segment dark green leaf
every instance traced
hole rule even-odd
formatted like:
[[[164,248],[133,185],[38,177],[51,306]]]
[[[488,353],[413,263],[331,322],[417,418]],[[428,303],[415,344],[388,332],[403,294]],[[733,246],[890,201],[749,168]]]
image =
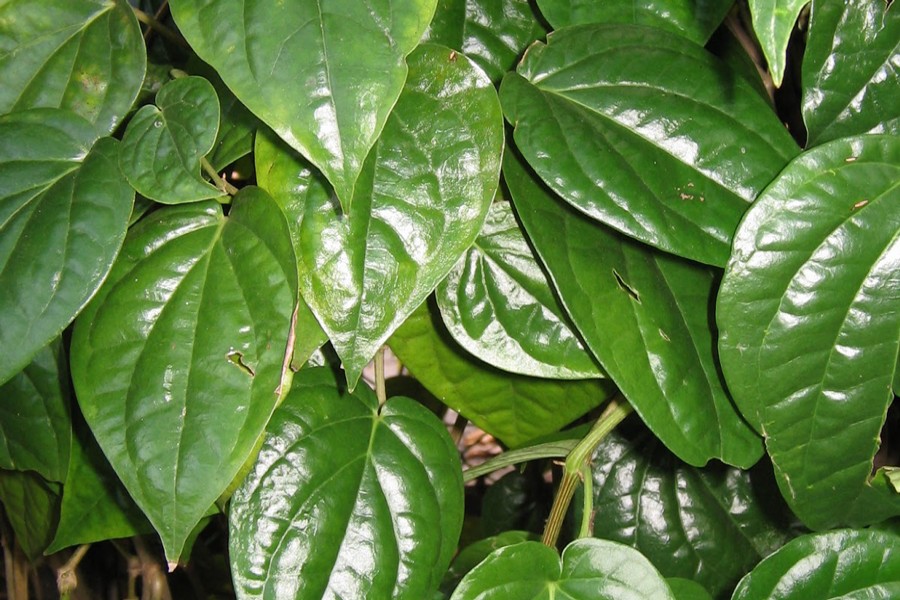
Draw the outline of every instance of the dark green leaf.
[[[58,519],[60,485],[45,480],[35,473],[3,470],[0,473],[0,501],[4,505],[6,517],[12,526],[16,538],[26,555],[33,561],[40,557],[52,538]]]
[[[614,387],[609,381],[557,381],[511,374],[500,371],[474,358],[459,347],[445,329],[435,306],[430,302],[419,307],[389,340],[390,347],[420,382],[443,402],[510,446],[520,446],[534,438],[554,432],[603,402],[616,392]]]
[[[712,596],[708,593],[704,587],[695,581],[689,579],[668,577],[666,581],[675,600],[712,600]]]
[[[0,329],[0,382],[4,382],[27,365],[35,354],[59,335],[92,296],[107,274],[124,238],[135,194],[118,169],[119,142],[107,137],[92,145],[97,136],[89,123],[71,112],[58,109],[35,109],[0,117],[0,318],[2,322]]]
[[[574,331],[520,229],[507,202],[494,202],[482,229],[474,244],[436,289],[436,298],[446,327],[457,342],[476,357],[502,370],[538,377],[566,379],[601,378],[603,374]]]
[[[215,69],[241,102],[323,172],[336,190],[346,213],[366,158],[377,140],[407,78],[406,56],[415,48],[434,13],[436,0],[386,0],[376,3],[355,0],[274,2],[267,0],[171,0],[171,8],[177,24],[198,55]]]
[[[126,0],[47,0],[9,0],[0,5],[0,92],[0,114],[38,107],[66,108],[73,111],[93,123],[97,136],[112,132],[131,107],[142,85],[146,61],[145,47],[140,28]]]
[[[148,215],[133,228],[107,283],[76,324],[72,344],[72,372],[79,402],[86,419],[113,468],[162,537],[168,559],[177,561],[186,537],[246,461],[275,407],[281,382],[292,312],[296,296],[294,262],[286,223],[277,205],[258,188],[248,187],[236,196],[227,219],[214,201],[164,208]]]
[[[887,532],[871,530],[839,530],[825,533],[807,535],[794,540],[763,561],[739,583],[732,600],[809,600],[898,598],[900,594],[900,537]]]
[[[542,531],[551,507],[553,498],[543,478],[544,473],[534,469],[524,473],[517,470],[511,471],[490,485],[484,493],[481,509],[482,530],[484,535],[495,535],[508,530],[526,530],[538,533]]]
[[[709,264],[725,265],[733,233],[748,204],[797,152],[796,145],[766,102],[742,78],[701,47],[677,35],[656,29],[618,24],[578,26],[549,34],[547,44],[535,43],[516,72],[505,76],[500,92],[505,115],[514,128],[514,139],[523,156],[550,188],[586,214],[630,236],[668,252]]]
[[[441,587],[448,597],[456,587],[461,579],[494,551],[503,547],[528,541],[539,541],[539,537],[532,532],[512,530],[500,533],[475,542],[467,546],[457,554],[444,577]]]
[[[582,215],[557,198],[532,175],[512,151],[506,157],[504,173],[519,216],[566,309],[600,363],[653,432],[681,459],[693,465],[702,465],[714,457],[743,468],[754,464],[763,451],[759,439],[741,418],[727,394],[718,369],[711,320],[711,304],[715,288],[715,276],[710,269],[666,255],[627,238]]]
[[[198,60],[196,65],[191,64],[191,72],[206,77],[212,84],[216,91],[221,109],[220,123],[215,142],[207,158],[214,169],[220,171],[237,160],[253,152],[254,134],[261,124],[259,120],[238,100],[212,68]]]
[[[753,28],[766,59],[772,79],[777,88],[781,85],[786,67],[786,52],[789,40],[800,12],[810,0],[749,0]]]
[[[803,60],[803,114],[808,134],[807,145],[811,146],[842,137],[869,132],[900,134],[900,76],[897,66],[900,61],[900,12],[896,8],[889,10],[885,0],[849,0],[845,2],[817,1],[813,3],[807,45]]]
[[[274,414],[256,465],[232,498],[230,513],[230,553],[234,578],[239,598],[305,599],[334,598],[405,598],[420,600],[436,588],[455,551],[463,516],[463,488],[458,453],[443,424],[424,407],[407,398],[392,398],[380,409],[372,391],[362,385],[354,395],[340,394],[330,371],[312,368],[296,374],[292,391]]]
[[[761,196],[747,214],[738,231],[717,303],[722,367],[734,398],[746,418],[763,434],[783,492],[793,510],[811,528],[825,528],[850,519],[865,521],[876,514],[848,516],[849,506],[873,491],[866,489],[886,410],[893,397],[891,389],[900,341],[900,173],[900,140],[893,136],[865,136],[834,141],[806,152],[786,169]],[[900,514],[900,498],[886,499],[893,514]]]

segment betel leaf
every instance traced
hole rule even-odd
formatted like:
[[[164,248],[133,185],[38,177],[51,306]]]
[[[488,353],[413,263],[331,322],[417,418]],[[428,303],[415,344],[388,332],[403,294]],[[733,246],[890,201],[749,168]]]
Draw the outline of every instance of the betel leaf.
[[[465,54],[484,70],[495,84],[499,83],[505,73],[514,67],[525,49],[532,41],[545,35],[546,31],[536,15],[531,2],[520,0],[438,0],[434,18],[423,36],[423,40],[451,47]]]
[[[781,86],[786,67],[786,53],[791,34],[801,10],[808,4],[810,0],[749,0],[749,6],[753,28],[767,62],[773,82],[776,87]]]
[[[0,386],[0,468],[20,471],[33,470],[49,481],[62,482],[66,478],[72,434],[68,369],[66,355],[61,343],[57,340],[36,353],[31,363],[6,383]]]
[[[377,140],[407,78],[406,56],[415,48],[434,13],[436,0],[386,0],[376,3],[353,0],[300,0],[289,2],[269,0],[171,0],[172,13],[183,34],[200,57],[214,68],[243,104],[325,174],[336,191],[344,212],[348,211],[366,157]]]
[[[0,114],[39,107],[68,108],[91,122],[98,136],[112,132],[131,107],[142,85],[146,62],[146,52],[140,29],[129,4],[124,0],[44,0],[37,2],[30,0],[8,0],[0,5],[0,101]]]
[[[60,109],[39,108],[0,117],[0,321],[0,348],[0,384],[27,365],[35,354],[59,335],[92,296],[106,276],[123,241],[135,194],[118,169],[119,142],[106,137],[94,144],[97,137],[91,124],[73,113]]]
[[[900,12],[882,0],[849,0],[845,2],[817,1],[813,3],[806,49],[803,56],[802,81],[803,92],[802,111],[807,130],[807,145],[811,146],[842,137],[864,133],[900,133],[900,74],[897,69],[900,58]]]
[[[527,542],[503,547],[495,551],[465,576],[453,594],[450,600],[535,600],[558,597],[574,600],[674,600],[666,582],[646,558],[632,548],[613,542],[594,539],[579,539],[568,545],[560,557],[554,549],[538,542]]]
[[[445,575],[440,588],[449,596],[464,576],[484,560],[489,555],[499,548],[528,541],[539,541],[539,536],[531,532],[518,530],[510,530],[477,541],[460,550],[453,560]]]
[[[98,442],[126,488],[160,534],[168,559],[177,560],[189,533],[230,482],[247,459],[277,403],[296,294],[294,260],[284,215],[260,188],[247,187],[236,196],[227,218],[215,201],[180,205],[154,211],[133,227],[107,283],[75,324],[72,342],[72,373],[81,409]]]
[[[711,305],[717,277],[711,269],[667,255],[632,240],[583,215],[553,195],[528,169],[514,152],[509,152],[504,163],[504,174],[518,214],[567,311],[592,352],[646,424],[682,461],[701,466],[714,457],[734,466],[749,467],[762,455],[762,443],[734,408],[719,372],[711,323]]]
[[[232,498],[229,517],[232,571],[238,598],[304,599],[335,598],[426,598],[437,587],[455,551],[463,517],[463,488],[458,453],[442,422],[421,405],[407,398],[395,397],[380,408],[373,392],[363,385],[352,395],[340,392],[332,373],[325,368],[299,371],[290,393],[274,414],[256,464]]]
[[[266,162],[257,167],[258,172],[271,171],[266,176],[270,193],[285,207],[296,231],[301,295],[317,317],[342,361],[351,387],[385,340],[442,280],[477,236],[498,186],[503,139],[502,117],[494,88],[484,74],[464,56],[440,46],[426,44],[409,56],[409,79],[368,161],[349,214],[341,214],[324,182],[307,182],[314,176],[299,156],[276,150],[268,151]]]
[[[387,342],[405,367],[430,391],[444,403],[511,447],[520,446],[535,438],[555,432],[611,397],[616,390],[609,380],[563,381],[516,375],[501,371],[474,358],[456,344],[442,323],[437,307],[430,301],[418,307]]]
[[[200,177],[200,161],[212,149],[216,139],[220,115],[219,102],[212,84],[202,77],[184,77],[167,82],[156,95],[156,106],[148,105],[141,108],[130,121],[123,137],[120,160],[122,170],[133,187],[143,196],[165,204],[192,202],[223,196],[223,192]]]
[[[704,587],[695,581],[689,579],[673,577],[667,577],[666,582],[675,600],[712,600],[712,596],[708,593]]]
[[[0,470],[0,500],[5,510],[5,516],[9,521],[15,534],[16,539],[30,560],[36,561],[42,554],[52,538],[58,518],[59,495],[60,485],[45,480],[35,473]]]
[[[706,43],[712,34],[719,26],[733,4],[730,0],[606,0],[599,2],[595,0],[538,0],[538,5],[542,14],[555,29],[576,25],[595,23],[637,24],[661,28],[677,33],[701,45]]]
[[[718,299],[717,318],[721,333],[719,343],[723,370],[735,400],[745,417],[764,435],[782,492],[795,512],[811,528],[824,528],[846,521],[850,505],[875,492],[867,485],[887,408],[893,397],[891,389],[900,341],[900,201],[900,142],[895,136],[863,136],[831,142],[808,151],[789,165],[749,210],[738,231]],[[900,496],[886,500],[895,514],[900,514]]]
[[[534,43],[515,73],[506,74],[499,93],[506,118],[514,127],[514,140],[525,159],[550,188],[582,212],[630,236],[668,252],[713,265],[725,265],[734,231],[746,207],[797,152],[797,146],[765,100],[742,78],[701,47],[673,33],[642,26],[614,24],[576,26],[549,34],[547,44]]]
[[[436,289],[437,302],[446,328],[461,346],[476,357],[502,370],[537,377],[568,379],[598,378],[605,376],[573,330],[548,281],[523,235],[507,202],[495,202],[491,207],[485,224],[472,246]]]
[[[813,598],[824,600],[858,598],[896,598],[900,593],[900,555],[895,551],[900,545],[900,537],[892,533],[874,530],[838,530],[824,533],[811,534],[797,538],[764,560],[740,582],[732,596],[733,600],[804,600]]]

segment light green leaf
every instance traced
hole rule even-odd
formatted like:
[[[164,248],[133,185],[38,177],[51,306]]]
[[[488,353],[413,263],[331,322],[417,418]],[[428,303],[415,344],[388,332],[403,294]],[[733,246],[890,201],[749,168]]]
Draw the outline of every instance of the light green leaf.
[[[107,137],[94,144],[97,135],[89,123],[68,110],[43,108],[31,110],[0,117],[0,322],[0,383],[4,382],[28,364],[36,353],[58,336],[93,295],[106,276],[123,241],[135,194],[118,169],[119,142]]]
[[[446,595],[449,596],[464,576],[479,564],[494,551],[500,548],[528,541],[539,541],[538,535],[525,531],[513,530],[503,532],[480,540],[465,547],[457,554],[444,577],[441,588],[446,591]]]
[[[58,519],[60,485],[49,482],[32,472],[9,471],[3,470],[0,473],[0,500],[5,510],[5,515],[12,527],[16,539],[30,560],[35,561],[40,557],[52,538]]]
[[[786,52],[789,40],[800,12],[809,2],[809,0],[749,0],[749,5],[753,28],[769,66],[769,71],[776,87],[780,87],[784,76],[786,65]]]
[[[697,582],[689,579],[668,577],[666,581],[675,600],[712,600],[712,596]]]
[[[423,406],[407,398],[395,397],[380,408],[373,393],[362,385],[354,395],[341,394],[327,369],[309,369],[296,374],[293,389],[274,415],[255,467],[233,496],[230,507],[230,555],[237,596],[242,599],[390,598],[420,600],[436,589],[455,551],[463,516],[463,488],[458,453],[443,424]]]
[[[850,519],[865,521],[877,515],[848,515],[850,506],[872,492],[867,485],[886,410],[893,397],[891,388],[900,340],[900,152],[900,142],[895,136],[864,136],[834,141],[806,152],[783,171],[748,212],[739,229],[718,299],[717,318],[721,333],[719,342],[723,371],[742,414],[765,436],[781,489],[793,510],[811,528],[826,528]],[[894,514],[900,514],[900,501],[895,497],[887,508]]]
[[[549,34],[547,44],[537,43],[530,48],[517,72],[506,75],[499,93],[507,120],[514,126],[514,141],[526,160],[548,186],[582,212],[634,238],[668,252],[707,264],[724,265],[728,257],[732,235],[746,207],[797,152],[797,146],[765,100],[742,78],[701,47],[677,35],[648,27],[615,24],[572,27]]]
[[[337,192],[343,211],[347,213],[365,160],[382,131],[407,77],[406,56],[415,48],[434,13],[436,0],[385,0],[375,3],[351,0],[171,0],[172,13],[182,33],[200,57],[213,66],[235,95],[279,136],[321,170]]]
[[[292,312],[296,296],[294,262],[286,223],[277,205],[258,188],[248,187],[236,196],[227,218],[215,202],[193,203],[154,211],[133,227],[109,280],[76,324],[72,344],[72,373],[82,411],[101,447],[126,488],[160,534],[169,561],[178,559],[188,534],[231,481],[247,459],[275,407],[282,378]]]

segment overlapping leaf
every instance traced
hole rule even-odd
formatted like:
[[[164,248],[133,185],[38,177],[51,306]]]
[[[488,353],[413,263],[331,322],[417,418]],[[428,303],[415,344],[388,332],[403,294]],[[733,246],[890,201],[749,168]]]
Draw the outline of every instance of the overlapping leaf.
[[[195,203],[160,209],[140,221],[132,230],[108,282],[76,324],[72,344],[72,373],[83,414],[120,479],[160,534],[169,560],[176,560],[190,531],[232,480],[252,450],[276,405],[296,295],[294,260],[286,223],[278,207],[259,188],[246,188],[235,198],[227,219],[216,202]]]
[[[172,13],[183,34],[200,57],[214,67],[240,101],[325,174],[336,191],[344,212],[348,211],[365,159],[377,140],[407,78],[406,56],[415,48],[434,13],[436,0],[386,0],[376,3],[353,0],[299,0],[288,2],[269,0],[171,0]]]
[[[677,35],[653,28],[615,24],[578,26],[549,34],[547,44],[537,43],[531,47],[516,72],[505,76],[500,93],[506,119],[515,127],[514,138],[521,153],[546,184],[579,210],[630,236],[668,252],[709,264],[722,265],[727,261],[732,234],[748,205],[798,150],[769,105],[746,82],[701,47]]]
[[[801,10],[808,4],[810,0],[749,0],[753,28],[767,62],[772,79],[776,87],[781,86],[786,67],[786,53],[791,34]]]
[[[91,297],[105,277],[124,239],[134,193],[118,169],[118,142],[107,137],[94,144],[97,136],[92,125],[68,110],[44,108],[14,113],[0,118],[0,320],[0,348],[0,384],[27,365],[36,353],[59,335]]]
[[[514,153],[508,153],[503,170],[519,216],[569,315],[597,359],[649,427],[682,461],[701,466],[714,457],[743,468],[754,464],[763,451],[759,439],[739,415],[726,391],[718,369],[709,307],[715,290],[715,276],[710,269],[669,256],[639,244],[582,215],[557,198],[532,175]]]
[[[373,393],[363,385],[353,396],[339,393],[332,374],[324,369],[303,370],[294,379],[294,387],[272,418],[265,442],[253,470],[234,495],[230,507],[230,553],[236,590],[240,599],[390,598],[420,600],[435,590],[454,553],[463,519],[463,488],[458,453],[441,421],[419,404],[407,398],[392,398],[380,409]]]
[[[52,538],[58,519],[60,485],[47,481],[33,472],[22,472],[1,470],[0,475],[0,501],[3,505],[6,517],[9,521],[15,534],[16,540],[30,560],[35,561],[40,557]]]
[[[885,412],[893,397],[891,389],[900,341],[900,143],[894,136],[865,136],[835,141],[811,150],[793,162],[761,196],[741,224],[719,296],[717,318],[721,330],[720,349],[726,380],[742,413],[763,434],[784,495],[798,516],[813,528],[829,527],[848,518],[865,520],[877,514],[849,516],[848,509],[863,496],[875,493],[867,484]],[[884,500],[900,515],[900,497]]]

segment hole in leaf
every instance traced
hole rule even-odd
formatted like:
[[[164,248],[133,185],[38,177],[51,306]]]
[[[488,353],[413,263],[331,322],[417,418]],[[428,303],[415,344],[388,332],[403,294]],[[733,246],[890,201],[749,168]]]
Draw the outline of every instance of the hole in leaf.
[[[255,373],[253,369],[243,361],[243,354],[239,351],[233,350],[226,354],[228,360],[233,364],[237,366],[251,377],[255,377]]]
[[[639,304],[642,303],[638,292],[625,282],[618,272],[613,268],[613,273],[617,283],[619,287],[629,295],[635,301]]]

